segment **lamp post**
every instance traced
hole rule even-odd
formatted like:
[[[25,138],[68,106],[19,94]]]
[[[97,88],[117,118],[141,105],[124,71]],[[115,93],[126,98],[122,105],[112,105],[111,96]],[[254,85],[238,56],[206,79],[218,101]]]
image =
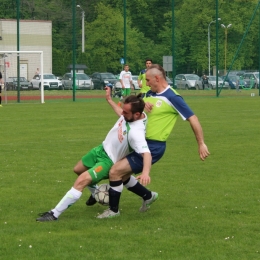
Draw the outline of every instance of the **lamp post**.
[[[210,26],[211,24],[216,22],[216,20],[212,21],[211,21],[208,26],[208,67],[209,77],[210,75]],[[219,20],[221,20],[221,18],[216,19]]]
[[[221,24],[221,27],[225,29],[225,76],[226,74],[226,64],[227,50],[227,37],[228,27],[229,29],[232,25],[233,24],[229,24],[228,26],[226,26],[223,24]]]
[[[77,5],[77,7],[81,9],[82,13],[82,53],[86,52],[85,51],[85,28],[84,24],[85,26],[85,20],[84,22],[85,18],[85,12],[80,5]]]

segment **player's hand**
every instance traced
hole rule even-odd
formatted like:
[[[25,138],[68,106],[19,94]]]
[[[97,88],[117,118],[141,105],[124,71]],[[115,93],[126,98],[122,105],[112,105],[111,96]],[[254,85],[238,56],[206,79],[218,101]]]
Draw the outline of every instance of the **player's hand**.
[[[135,178],[138,180],[139,180],[140,183],[145,186],[149,184],[151,180],[150,176],[146,174],[143,174],[143,173]]]
[[[110,100],[111,96],[111,88],[107,86],[104,88],[106,92],[106,99],[108,99],[109,98]]]
[[[145,108],[146,112],[151,112],[152,108],[153,108],[153,104],[149,103],[150,102],[145,102]]]
[[[199,146],[199,152],[200,158],[203,162],[210,154],[210,152],[209,152],[207,147],[205,143],[204,143],[200,145]]]

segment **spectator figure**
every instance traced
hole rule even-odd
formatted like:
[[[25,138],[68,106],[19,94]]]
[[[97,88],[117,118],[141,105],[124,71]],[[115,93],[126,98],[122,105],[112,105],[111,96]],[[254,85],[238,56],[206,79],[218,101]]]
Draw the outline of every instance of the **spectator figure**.
[[[35,75],[39,75],[40,73],[39,67],[38,69],[37,67],[35,74]]]
[[[204,91],[205,87],[208,88],[209,87],[208,84],[208,77],[204,74],[202,77],[202,87]]]

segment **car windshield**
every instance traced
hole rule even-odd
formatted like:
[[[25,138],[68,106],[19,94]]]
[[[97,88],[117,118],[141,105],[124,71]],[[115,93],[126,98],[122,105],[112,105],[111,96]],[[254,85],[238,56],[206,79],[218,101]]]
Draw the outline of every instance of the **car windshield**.
[[[138,76],[132,76],[132,80],[137,80],[138,78]]]
[[[111,73],[104,73],[102,74],[101,75],[102,79],[116,79],[115,75],[114,75]]]
[[[239,79],[239,76],[231,75],[227,77],[227,79],[235,81]],[[224,75],[224,77],[225,77],[225,76]]]
[[[47,74],[42,76],[44,77],[42,78],[47,79],[56,79],[54,75],[52,74]]]
[[[195,80],[199,79],[199,77],[195,75],[190,75],[186,76],[186,79],[189,80]]]
[[[79,80],[89,80],[90,79],[88,75],[84,74],[76,74],[76,79]]]
[[[255,74],[256,78],[260,79],[259,78],[259,73],[257,73]]]
[[[211,81],[216,81],[217,76],[216,78],[216,76],[210,76],[207,78]],[[222,78],[218,77],[218,82],[219,81],[223,81]]]
[[[20,77],[20,82],[22,82],[26,81],[26,78],[24,77]],[[16,82],[18,78],[16,77],[11,78],[14,79],[12,80]]]

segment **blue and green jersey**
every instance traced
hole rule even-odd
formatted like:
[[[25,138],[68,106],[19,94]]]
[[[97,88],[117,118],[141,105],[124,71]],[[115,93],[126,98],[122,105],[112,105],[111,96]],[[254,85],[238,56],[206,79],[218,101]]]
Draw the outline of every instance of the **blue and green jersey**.
[[[173,89],[169,86],[164,92],[160,93],[155,93],[150,90],[146,93],[144,97],[144,101],[153,104],[152,112],[147,113],[148,119],[148,123],[146,129],[146,139],[151,140],[162,141],[166,141],[172,130],[176,122],[178,115],[180,115],[184,121],[195,114],[193,112],[185,102],[182,97],[178,94],[176,90]]]
[[[150,89],[150,87],[146,85],[146,76],[145,72],[146,74],[146,69],[145,69],[141,71],[138,77],[138,81],[139,79],[142,83],[142,88],[140,89],[140,93],[145,93],[149,91]]]

